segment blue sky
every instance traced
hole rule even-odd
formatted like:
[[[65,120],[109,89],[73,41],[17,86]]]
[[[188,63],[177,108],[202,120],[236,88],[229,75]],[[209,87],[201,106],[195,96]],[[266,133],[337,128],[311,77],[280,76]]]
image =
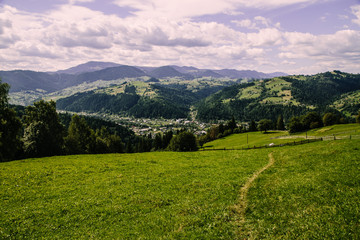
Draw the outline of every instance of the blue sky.
[[[18,0],[0,0],[0,70],[26,69],[40,71],[50,71],[68,68],[89,61],[107,61],[130,65],[147,66],[177,65],[216,69],[229,68],[241,70],[247,69],[268,72],[282,71],[291,74],[311,74],[335,69],[360,74],[360,0],[176,0]]]

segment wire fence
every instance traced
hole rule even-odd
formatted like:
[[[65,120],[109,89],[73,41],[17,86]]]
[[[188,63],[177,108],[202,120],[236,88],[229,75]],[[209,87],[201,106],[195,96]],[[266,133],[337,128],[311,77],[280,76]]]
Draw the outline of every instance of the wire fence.
[[[252,146],[248,145],[247,147],[240,147],[242,148],[236,147],[229,148],[223,147],[225,148],[219,148],[203,147],[198,150],[203,151],[214,151],[235,150],[247,150],[254,149],[271,148],[275,147],[292,146],[306,144],[314,142],[323,141],[337,140],[350,139],[360,139],[360,135],[337,136],[336,136],[335,135],[331,136],[317,137],[312,137],[307,139],[295,141],[287,142],[288,143],[275,144],[273,143],[265,145],[258,146],[254,145]]]

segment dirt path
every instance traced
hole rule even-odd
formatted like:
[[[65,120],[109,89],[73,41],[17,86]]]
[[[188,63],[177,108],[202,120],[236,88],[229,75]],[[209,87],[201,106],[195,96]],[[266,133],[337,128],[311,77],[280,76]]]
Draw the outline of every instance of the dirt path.
[[[262,172],[266,170],[274,164],[275,160],[272,153],[269,153],[268,158],[269,156],[269,160],[268,164],[261,169],[254,173],[252,177],[247,180],[247,181],[244,185],[240,190],[240,194],[239,201],[234,207],[237,216],[236,223],[239,232],[242,232],[242,227],[245,222],[245,214],[247,206],[247,197],[248,191],[250,188],[252,184],[258,177]]]

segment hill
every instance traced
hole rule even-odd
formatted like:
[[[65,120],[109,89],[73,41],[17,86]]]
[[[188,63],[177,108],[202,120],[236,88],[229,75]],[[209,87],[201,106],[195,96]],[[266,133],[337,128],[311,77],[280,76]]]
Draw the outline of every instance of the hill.
[[[0,239],[11,238],[72,238],[127,239],[135,238],[150,239],[245,239],[250,238],[269,239],[294,238],[307,239],[354,239],[360,234],[358,226],[360,213],[358,206],[360,199],[360,178],[358,173],[360,140],[343,140],[318,142],[299,146],[247,151],[210,151],[186,153],[158,152],[135,154],[113,154],[62,156],[0,163],[1,223]],[[257,177],[251,185],[244,202],[239,193],[251,177],[267,164],[271,151],[275,163]],[[245,206],[238,205],[243,202]]]
[[[115,86],[94,91],[79,93],[66,98],[60,99],[57,102],[57,108],[63,110],[79,112],[81,111],[100,112],[105,112],[123,115],[129,115],[137,117],[156,118],[186,118],[189,113],[191,104],[197,100],[196,95],[190,91],[182,91],[175,89],[147,83],[143,82],[131,82],[119,86]]]
[[[281,113],[286,120],[295,115],[300,115],[311,110],[328,111],[334,102],[346,94],[346,96],[358,96],[353,92],[360,89],[360,75],[344,73],[339,71],[334,71],[308,76],[299,75],[295,76],[278,77],[244,84],[239,84],[226,88],[215,94],[208,97],[197,104],[197,118],[206,121],[217,119],[229,119],[233,116],[242,121],[258,120],[266,118],[275,120]],[[351,113],[354,114],[358,101],[354,100],[356,103],[351,105],[352,109]],[[341,111],[346,108],[337,107]]]
[[[164,67],[155,68],[148,72],[149,75],[156,78],[168,78],[177,77],[185,79],[190,79],[194,78],[192,76],[188,74],[182,73],[176,70],[173,67],[169,66],[162,66]]]
[[[163,66],[161,67],[141,67],[124,65],[108,62],[101,62],[91,61],[71,68],[54,72],[40,72],[24,70],[4,71],[0,71],[0,77],[2,81],[11,84],[10,93],[16,92],[37,91],[44,91],[49,93],[76,86],[85,82],[93,82],[99,80],[114,80],[128,78],[148,77],[163,78],[178,78],[187,80],[204,77],[239,79],[245,78],[257,79],[270,77],[275,74],[286,75],[285,73],[279,73],[267,74],[254,71],[249,71],[223,70],[198,69],[194,67]]]
[[[68,69],[56,71],[56,73],[76,74],[78,74],[88,72],[92,72],[100,70],[107,68],[120,66],[120,64],[109,62],[105,62],[92,61],[72,67]]]

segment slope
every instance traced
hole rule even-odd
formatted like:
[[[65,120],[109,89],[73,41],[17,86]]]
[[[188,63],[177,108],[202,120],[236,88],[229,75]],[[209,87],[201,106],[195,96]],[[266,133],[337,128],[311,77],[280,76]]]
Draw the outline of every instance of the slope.
[[[336,71],[307,76],[300,75],[294,76],[278,77],[260,81],[228,87],[217,93],[201,101],[197,106],[198,113],[197,119],[208,121],[218,119],[229,119],[233,116],[241,121],[258,120],[266,118],[275,120],[281,113],[286,120],[295,115],[300,115],[310,110],[318,109],[320,111],[324,111],[328,109],[334,101],[338,99],[343,94],[352,92],[360,89],[360,74],[350,74]],[[356,108],[356,105],[351,108]]]
[[[57,102],[57,108],[63,110],[79,112],[81,111],[100,112],[108,112],[123,115],[128,115],[137,117],[156,118],[185,118],[188,116],[190,105],[197,100],[195,94],[189,91],[181,91],[176,89],[166,88],[162,86],[149,84],[144,82],[131,82],[120,85],[89,92],[79,93],[66,98],[60,99]]]

